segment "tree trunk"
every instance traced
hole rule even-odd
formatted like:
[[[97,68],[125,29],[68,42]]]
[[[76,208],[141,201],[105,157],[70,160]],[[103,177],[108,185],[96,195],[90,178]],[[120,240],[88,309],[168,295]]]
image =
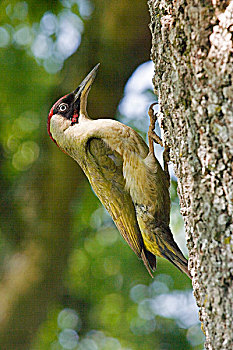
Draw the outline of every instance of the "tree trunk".
[[[181,210],[185,223],[189,253],[189,266],[193,279],[194,294],[200,309],[200,316],[206,337],[206,349],[232,349],[233,271],[232,233],[233,193],[233,168],[232,164],[233,144],[233,109],[232,104],[233,96],[232,77],[233,67],[232,44],[233,18],[233,1],[208,0],[204,1],[190,0],[187,6],[187,1],[149,0],[149,6],[151,17],[152,45],[152,56],[155,66],[154,85],[159,94],[160,108],[160,119],[165,141],[171,148],[171,160],[174,164],[176,176],[177,176]]]

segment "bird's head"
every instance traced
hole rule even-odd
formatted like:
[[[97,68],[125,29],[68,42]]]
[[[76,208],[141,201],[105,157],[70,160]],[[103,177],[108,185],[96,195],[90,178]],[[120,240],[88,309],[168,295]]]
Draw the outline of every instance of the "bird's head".
[[[61,98],[54,104],[49,113],[48,118],[47,127],[50,138],[57,144],[55,133],[59,132],[60,133],[65,131],[69,127],[79,123],[79,118],[81,114],[85,115],[86,113],[87,97],[90,90],[92,84],[95,78],[99,65],[98,63],[93,69],[86,77],[78,87],[77,89]]]

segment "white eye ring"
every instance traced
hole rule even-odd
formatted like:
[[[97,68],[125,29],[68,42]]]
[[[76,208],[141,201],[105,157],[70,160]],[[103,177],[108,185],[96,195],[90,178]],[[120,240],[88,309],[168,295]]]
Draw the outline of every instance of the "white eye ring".
[[[65,103],[61,103],[59,106],[59,110],[63,112],[67,109],[68,105]]]

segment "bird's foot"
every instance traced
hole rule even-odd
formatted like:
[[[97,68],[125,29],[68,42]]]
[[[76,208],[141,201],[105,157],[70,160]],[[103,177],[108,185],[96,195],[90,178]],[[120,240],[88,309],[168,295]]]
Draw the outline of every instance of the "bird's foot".
[[[148,114],[150,118],[150,123],[148,132],[149,148],[150,152],[154,155],[155,158],[154,149],[154,142],[158,144],[163,147],[164,147],[163,157],[164,169],[165,172],[169,179],[169,177],[168,164],[170,160],[170,150],[168,146],[167,145],[163,145],[162,139],[156,134],[154,130],[155,128],[155,124],[157,120],[157,115],[158,115],[157,111],[156,114],[153,109],[154,106],[159,103],[156,102],[156,103],[151,104],[148,111]]]
[[[154,130],[155,128],[155,124],[157,120],[157,117],[158,113],[155,113],[153,109],[153,107],[158,103],[153,103],[149,108],[148,114],[150,118],[150,123],[148,132],[149,148],[150,152],[154,155],[154,147],[153,142],[155,142],[161,146],[163,147],[163,144],[161,138],[156,134]]]

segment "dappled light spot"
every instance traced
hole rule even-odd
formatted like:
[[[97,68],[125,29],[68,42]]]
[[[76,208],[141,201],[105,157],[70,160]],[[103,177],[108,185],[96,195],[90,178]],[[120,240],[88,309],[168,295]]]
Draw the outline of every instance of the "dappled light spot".
[[[120,350],[122,349],[121,346],[120,342],[115,338],[110,337],[106,337],[105,342],[103,349],[104,350],[109,350],[107,349],[116,350]]]
[[[139,318],[134,318],[131,322],[130,327],[131,331],[136,335],[141,335],[148,334],[152,333],[155,329],[156,324],[155,319],[147,320]]]
[[[116,229],[112,226],[103,226],[97,231],[96,238],[100,245],[107,247],[113,245],[118,239],[118,233]]]
[[[150,103],[154,102],[155,97],[151,94],[145,94],[149,90],[153,91],[152,79],[154,67],[153,68],[153,63],[150,61],[144,63],[137,68],[131,76],[126,84],[124,92],[124,96],[121,101],[118,108],[121,115],[124,116],[123,122],[130,123],[140,123],[139,129],[147,132],[149,124],[149,119],[146,115],[146,110]]]
[[[20,135],[22,135],[22,131],[26,136],[26,133],[29,133],[35,130],[39,127],[39,123],[40,123],[39,117],[37,113],[33,111],[26,111],[20,115],[20,117],[15,119],[12,126],[12,131],[17,134],[19,134],[19,128],[20,130]]]
[[[205,338],[205,337],[201,329],[200,325],[193,325],[188,329],[186,337],[187,337],[187,339],[192,346],[196,346],[202,344],[204,342]]]
[[[0,47],[7,47],[9,45],[10,39],[10,35],[7,29],[3,27],[0,27]]]
[[[120,341],[116,338],[109,336],[105,335],[103,331],[92,330],[87,333],[82,338],[78,335],[77,331],[79,331],[81,327],[81,321],[78,315],[75,310],[67,308],[58,313],[57,322],[59,330],[63,329],[57,333],[57,340],[53,341],[50,345],[50,350],[90,350],[133,350],[130,348],[122,347]],[[122,303],[119,299],[117,294],[112,294],[107,297],[109,303],[108,308],[109,310],[113,306],[114,308],[114,303],[118,304],[119,302]]]
[[[29,45],[32,41],[32,34],[31,29],[30,27],[26,25],[23,25],[16,28],[15,34],[14,32],[13,38],[16,44],[20,46],[22,46]]]
[[[78,336],[77,332],[72,329],[66,329],[61,332],[60,333],[58,337],[60,345],[65,349],[70,350],[74,349],[77,347],[78,343],[79,336]]]
[[[27,17],[28,13],[28,5],[26,1],[21,1],[23,2],[19,2],[14,5],[13,4],[9,4],[6,8],[6,13],[11,20],[15,20],[16,19],[22,21]]]
[[[150,297],[154,297],[155,296],[163,293],[167,293],[169,290],[169,289],[166,283],[155,280],[149,287],[149,293]]]
[[[154,315],[152,310],[153,304],[153,299],[145,299],[141,301],[138,306],[138,314],[142,319],[146,320],[150,320],[154,319]]]
[[[147,298],[149,294],[148,286],[141,284],[139,284],[130,289],[130,296],[132,300],[136,303],[138,303],[143,300]]]
[[[94,340],[90,339],[83,339],[79,344],[78,346],[78,350],[97,350],[99,349],[97,344],[96,344]]]
[[[66,328],[79,330],[81,327],[81,321],[78,316],[76,312],[72,309],[66,308],[67,309],[63,309],[59,314],[57,319],[58,327],[61,329],[66,329]]]
[[[175,322],[179,328],[187,329],[187,340],[194,346],[204,343],[203,334],[200,327],[200,323],[198,317],[198,309],[193,295],[191,290],[182,291],[180,290],[170,290],[173,286],[174,282],[170,275],[160,274],[156,276],[154,281],[148,286],[141,284],[136,285],[131,288],[130,296],[133,301],[139,305],[137,311],[138,317],[132,318],[130,328],[133,333],[139,335],[152,333],[155,327],[159,329],[161,324],[161,317],[163,318],[167,328],[167,332],[174,332],[175,326]],[[173,320],[173,324],[169,329],[169,320]],[[158,316],[160,317],[160,321],[156,324]]]
[[[109,226],[113,226],[112,220],[106,209],[102,206],[101,206],[93,212],[91,216],[90,223],[91,227],[95,229],[97,229],[101,228],[101,229],[106,226],[106,228]]]
[[[100,255],[104,248],[99,244],[95,238],[96,237],[87,237],[86,239],[85,237],[84,246],[85,250],[91,255],[96,256],[96,255]]]
[[[54,49],[58,54],[62,55],[64,59],[65,59],[74,53],[77,49],[81,42],[81,34],[83,31],[83,23],[80,18],[69,10],[64,10],[58,16],[59,20],[58,25],[57,38]]]
[[[17,26],[6,23],[4,27],[0,27],[0,47],[6,47],[12,44],[16,47],[25,48],[30,55],[33,55],[36,60],[37,64],[42,65],[49,74],[54,74],[61,70],[65,60],[73,54],[78,48],[81,42],[81,38],[84,27],[82,19],[81,19],[83,13],[84,19],[90,16],[92,12],[92,5],[87,1],[81,1],[70,1],[62,2],[64,8],[57,15],[48,11],[44,13],[39,23],[33,23],[29,25],[26,20],[28,13],[28,4],[25,2],[19,2],[14,5],[10,4],[6,7],[6,12],[11,22],[17,23]],[[77,5],[79,9],[79,15],[72,11],[73,5]],[[18,23],[24,21],[27,23]]]
[[[179,326],[183,328],[188,328],[198,323],[198,311],[194,297],[191,290],[189,291],[176,291],[176,290],[166,294],[162,294],[153,298],[151,308],[152,312],[156,315],[174,319]]]
[[[88,19],[91,15],[93,11],[94,7],[91,1],[87,0],[61,0],[61,4],[62,3],[64,7],[70,8],[74,5],[76,4],[78,7],[80,15],[85,19]]]
[[[97,345],[101,349],[105,342],[105,336],[103,332],[102,331],[92,330],[88,332],[86,336],[88,339],[92,339]]]
[[[155,277],[155,281],[164,283],[167,287],[168,289],[172,289],[174,286],[174,281],[172,277],[170,275],[166,274],[157,274]],[[153,286],[153,283],[152,284]]]
[[[8,151],[12,152],[16,152],[18,148],[20,143],[20,139],[15,135],[11,134],[8,138],[6,144],[5,150],[8,154]]]
[[[185,237],[184,223],[183,218],[180,212],[180,207],[178,203],[173,203],[172,201],[171,211],[170,213],[171,221],[170,225],[172,232],[176,232],[175,238],[176,242],[186,257],[188,256],[188,251],[184,237]]]
[[[35,140],[35,135],[37,134],[40,121],[38,117],[37,113],[30,111],[25,111],[17,118],[9,122],[8,127],[5,127],[5,131],[4,150],[5,154],[11,159],[11,163],[14,169],[18,171],[24,171],[30,168],[34,162],[38,159],[40,151],[39,146],[37,142],[28,140],[28,139],[33,137]]]
[[[78,16],[70,10],[65,9],[56,16],[50,12],[46,12],[43,16],[38,27],[34,41],[31,48],[33,54],[37,59],[41,59],[45,69],[48,73],[54,74],[62,69],[64,61],[77,50],[81,42],[81,35],[83,31],[83,23],[80,17]]]
[[[55,33],[58,27],[58,23],[57,16],[54,14],[50,12],[46,12],[43,16],[40,22],[40,27],[42,32],[43,32],[47,35],[51,35]]]
[[[73,272],[73,273],[78,272],[82,270],[85,271],[89,266],[88,256],[87,255],[83,250],[79,249],[75,249],[72,253],[69,259],[69,263],[70,267]]]
[[[39,33],[36,37],[33,43],[31,48],[32,52],[35,57],[35,58],[44,59],[45,59],[51,56],[52,52],[52,43],[53,43],[52,39],[41,33]]]
[[[45,59],[43,65],[45,69],[48,73],[53,74],[57,73],[58,71],[62,69],[64,61],[59,57],[54,57],[54,56],[52,57],[47,58],[49,59]]]
[[[20,171],[24,171],[28,169],[37,159],[39,155],[39,147],[37,143],[32,141],[26,141],[21,144],[18,150],[13,156],[12,160],[12,164],[14,168]]]

